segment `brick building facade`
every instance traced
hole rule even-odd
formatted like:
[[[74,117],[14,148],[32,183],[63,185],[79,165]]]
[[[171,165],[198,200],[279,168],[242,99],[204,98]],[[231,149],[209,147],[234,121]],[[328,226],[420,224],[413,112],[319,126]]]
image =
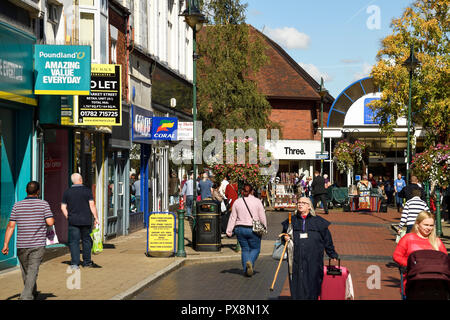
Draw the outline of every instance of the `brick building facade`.
[[[258,30],[250,26],[251,37],[259,37],[267,47],[265,52],[269,59],[268,63],[254,76],[259,88],[266,97],[272,107],[270,119],[279,123],[282,127],[279,143],[282,147],[272,151],[280,163],[279,172],[303,173],[307,176],[312,176],[314,170],[320,169],[320,160],[316,160],[316,153],[321,151],[320,140],[320,125],[321,99],[318,92],[320,84],[315,80],[276,43]],[[323,125],[325,128],[329,110],[335,98],[328,94],[324,97],[323,110]],[[305,150],[299,154],[288,154],[291,149]],[[324,173],[327,173],[329,166],[324,166]],[[329,151],[329,146],[324,146],[325,150]]]

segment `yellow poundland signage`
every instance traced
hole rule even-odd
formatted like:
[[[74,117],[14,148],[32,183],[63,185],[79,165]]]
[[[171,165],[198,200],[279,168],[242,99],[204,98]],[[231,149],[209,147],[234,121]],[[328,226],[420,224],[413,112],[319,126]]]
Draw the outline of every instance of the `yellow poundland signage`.
[[[163,253],[171,254],[175,253],[176,243],[176,217],[174,213],[168,212],[152,212],[149,216],[148,222],[147,235],[147,251],[148,255],[153,256],[159,256]]]

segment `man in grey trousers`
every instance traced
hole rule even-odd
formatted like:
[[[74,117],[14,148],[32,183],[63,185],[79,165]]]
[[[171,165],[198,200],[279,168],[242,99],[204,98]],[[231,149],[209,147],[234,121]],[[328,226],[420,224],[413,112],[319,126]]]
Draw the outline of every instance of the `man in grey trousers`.
[[[23,291],[20,297],[21,300],[34,300],[37,295],[37,287],[36,283],[39,269],[41,263],[45,252],[47,226],[54,226],[54,219],[49,205],[46,201],[39,199],[40,191],[40,187],[39,183],[35,181],[31,181],[27,185],[26,189],[27,195],[25,199],[14,204],[6,231],[2,254],[8,255],[9,251],[9,243],[17,224],[17,255],[20,263],[24,285]]]

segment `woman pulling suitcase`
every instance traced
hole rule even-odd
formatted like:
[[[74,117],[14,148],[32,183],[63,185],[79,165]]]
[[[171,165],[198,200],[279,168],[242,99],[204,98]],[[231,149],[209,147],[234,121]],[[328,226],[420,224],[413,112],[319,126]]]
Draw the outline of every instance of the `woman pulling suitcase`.
[[[337,262],[338,255],[335,251],[331,234],[328,228],[330,224],[328,221],[316,215],[311,202],[309,198],[303,197],[299,199],[297,210],[292,218],[290,226],[288,218],[282,223],[284,236],[284,241],[288,241],[292,242],[288,246],[289,282],[291,294],[291,298],[295,300],[317,300],[321,293],[322,282],[324,275],[324,265],[323,260],[325,251],[330,258]]]

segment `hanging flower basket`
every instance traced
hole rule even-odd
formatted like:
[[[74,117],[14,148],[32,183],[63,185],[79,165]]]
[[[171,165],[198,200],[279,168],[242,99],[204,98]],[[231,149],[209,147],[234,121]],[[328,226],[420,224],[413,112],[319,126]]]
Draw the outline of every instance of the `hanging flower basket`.
[[[418,177],[419,180],[424,181],[430,181],[432,185],[436,185],[440,187],[448,187],[450,179],[450,146],[439,144],[435,146],[431,146],[423,152],[415,155],[412,160],[411,167],[413,174]]]
[[[225,141],[223,150],[225,155],[227,145],[234,142],[234,154],[236,154],[237,148],[237,142],[241,142],[245,144],[245,163],[240,164],[236,163],[228,164],[212,164],[210,167],[214,175],[214,179],[216,183],[220,184],[224,177],[228,175],[233,180],[242,183],[249,183],[255,188],[267,185],[270,178],[270,176],[261,174],[262,163],[268,163],[271,156],[262,146],[258,146],[258,162],[255,164],[249,164],[249,143],[252,141],[248,139],[229,141]],[[268,158],[264,158],[266,154]],[[222,157],[226,160],[225,156]]]
[[[337,144],[333,152],[334,156],[334,160],[340,173],[343,173],[352,169],[355,165],[355,164],[363,161],[365,152],[367,148],[367,144],[357,139],[354,143],[344,140],[340,140]]]

